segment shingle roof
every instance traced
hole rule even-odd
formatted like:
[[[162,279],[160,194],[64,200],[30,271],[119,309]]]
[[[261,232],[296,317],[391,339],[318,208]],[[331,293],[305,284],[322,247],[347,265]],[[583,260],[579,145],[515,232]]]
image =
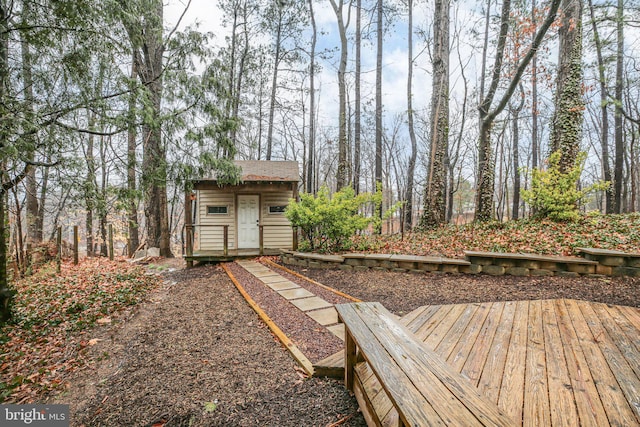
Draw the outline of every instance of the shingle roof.
[[[294,161],[237,161],[233,162],[242,169],[241,181],[245,182],[250,181],[270,181],[297,182],[300,180],[298,163]]]

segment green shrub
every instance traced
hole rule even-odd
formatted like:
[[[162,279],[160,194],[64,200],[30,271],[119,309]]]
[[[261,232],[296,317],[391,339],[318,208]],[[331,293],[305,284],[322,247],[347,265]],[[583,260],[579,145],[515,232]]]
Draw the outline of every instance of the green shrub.
[[[587,154],[583,151],[578,155],[572,169],[564,173],[560,170],[560,161],[561,155],[558,150],[549,157],[547,170],[539,169],[532,170],[532,185],[530,190],[522,190],[521,194],[525,202],[529,203],[538,217],[551,219],[558,222],[565,221],[574,221],[580,218],[578,209],[579,205],[591,192],[606,190],[610,183],[601,181],[582,189],[578,189],[578,182],[583,170],[583,164]]]
[[[319,251],[337,251],[348,248],[352,236],[365,229],[372,223],[375,227],[376,219],[362,215],[364,209],[377,201],[378,194],[363,193],[356,196],[352,188],[346,187],[331,196],[327,187],[323,186],[315,197],[311,194],[304,193],[300,195],[300,201],[291,200],[285,212],[286,216],[293,225],[299,227],[310,250]]]

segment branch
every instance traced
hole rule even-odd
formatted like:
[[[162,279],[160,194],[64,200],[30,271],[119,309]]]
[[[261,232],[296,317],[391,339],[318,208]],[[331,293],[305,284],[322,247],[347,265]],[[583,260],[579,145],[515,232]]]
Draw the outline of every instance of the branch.
[[[547,17],[538,31],[529,50],[519,65],[514,76],[511,81],[507,90],[500,101],[498,105],[485,119],[485,123],[489,122],[494,120],[496,116],[502,112],[516,88],[524,72],[532,58],[536,53],[548,30],[555,20],[557,15],[561,0],[553,0]]]
[[[170,40],[173,35],[177,30],[181,22],[189,8],[192,0],[188,0],[188,2],[183,11],[176,24],[172,30],[169,33],[167,37],[167,41]]]
[[[123,132],[127,130],[127,128],[119,129],[109,132],[105,132],[97,131],[86,129],[76,127],[62,123],[56,120],[53,124],[54,124],[68,130],[76,131],[80,133],[88,134],[98,136],[113,136]]]

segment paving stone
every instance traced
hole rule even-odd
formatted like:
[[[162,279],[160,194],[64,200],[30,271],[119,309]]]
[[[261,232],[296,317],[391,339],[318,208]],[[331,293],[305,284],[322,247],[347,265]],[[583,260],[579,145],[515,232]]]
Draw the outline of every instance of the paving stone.
[[[266,284],[267,286],[275,291],[279,291],[293,289],[300,288],[300,286],[290,281],[283,278],[283,281],[275,283],[272,283]]]
[[[274,276],[269,276],[261,277],[255,276],[259,278],[264,284],[277,283],[282,282],[284,278],[282,276],[278,275]]]
[[[306,314],[318,323],[324,326],[336,324],[338,321],[338,317],[336,309],[333,307],[323,309],[310,311],[306,312]]]
[[[344,341],[345,337],[345,332],[343,323],[327,327],[328,330],[337,337],[343,341]]]
[[[312,297],[306,298],[290,301],[290,302],[304,312],[318,309],[323,308],[327,308],[332,306],[332,304],[316,296]]]
[[[315,295],[304,288],[296,288],[294,289],[283,290],[277,291],[281,296],[288,300],[292,300],[297,299],[311,297]]]

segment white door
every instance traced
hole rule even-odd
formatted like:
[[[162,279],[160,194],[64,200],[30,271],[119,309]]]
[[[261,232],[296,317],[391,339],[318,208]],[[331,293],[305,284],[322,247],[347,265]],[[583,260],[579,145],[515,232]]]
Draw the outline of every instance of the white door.
[[[238,248],[259,248],[259,195],[238,195]]]

